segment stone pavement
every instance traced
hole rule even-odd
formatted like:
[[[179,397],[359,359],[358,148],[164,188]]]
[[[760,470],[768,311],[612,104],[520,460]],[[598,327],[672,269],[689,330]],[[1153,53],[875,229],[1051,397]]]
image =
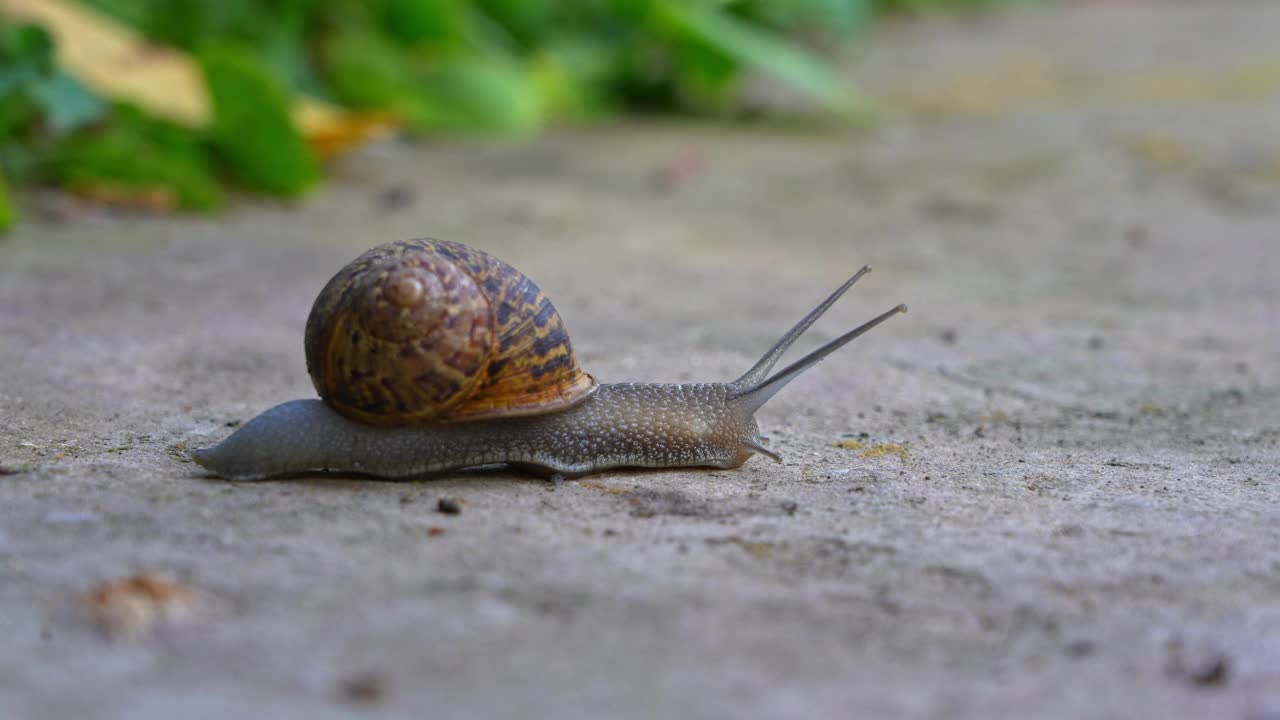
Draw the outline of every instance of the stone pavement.
[[[336,181],[297,207],[246,199],[225,217],[163,219],[89,214],[62,221],[36,216],[0,243],[0,717],[661,717],[1280,718],[1280,51],[1280,4],[1258,2],[1097,4],[903,25],[885,31],[853,71],[895,108],[876,130],[652,123],[562,132],[526,145],[437,142],[375,146],[341,162]],[[856,266],[876,267],[800,344],[807,348],[902,300],[912,310],[833,356],[777,397],[759,416],[784,464],[757,457],[737,471],[612,472],[555,486],[510,471],[402,483],[326,477],[238,485],[205,476],[184,457],[273,403],[313,395],[302,360],[302,326],[314,294],[336,269],[370,244],[424,234],[466,242],[496,253],[534,277],[562,311],[584,366],[603,381],[729,380]],[[96,584],[148,572],[188,587],[165,596],[187,611],[128,637],[104,637],[80,604]],[[153,595],[126,602],[115,621],[145,626]],[[460,514],[440,513],[439,499],[457,500]]]

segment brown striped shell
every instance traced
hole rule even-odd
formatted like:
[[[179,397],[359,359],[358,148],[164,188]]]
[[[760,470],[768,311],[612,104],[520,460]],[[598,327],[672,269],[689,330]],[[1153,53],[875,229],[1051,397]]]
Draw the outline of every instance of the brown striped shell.
[[[487,254],[458,243],[417,238],[371,248],[337,273],[319,294],[307,322],[305,344],[308,371],[322,399],[344,416],[369,424],[390,425],[538,414],[569,408],[593,394],[599,385],[579,367],[559,314],[535,284],[516,269]]]

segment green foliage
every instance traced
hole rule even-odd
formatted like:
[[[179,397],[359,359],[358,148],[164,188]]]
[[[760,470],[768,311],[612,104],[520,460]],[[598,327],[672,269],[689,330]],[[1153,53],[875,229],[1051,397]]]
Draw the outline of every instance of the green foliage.
[[[744,0],[736,4],[736,9],[740,15],[769,28],[786,31],[802,29],[806,32],[825,32],[837,38],[848,36],[864,27],[883,0]]]
[[[211,210],[223,205],[223,194],[219,183],[213,174],[213,164],[202,138],[195,132],[146,117],[134,107],[120,106],[115,109],[112,123],[104,128],[75,135],[59,145],[51,155],[48,165],[48,179],[74,190],[85,192],[104,187],[141,191],[161,189],[171,193],[176,207],[189,210]]]
[[[102,120],[106,113],[106,106],[72,77],[55,66],[53,55],[53,43],[47,32],[33,25],[0,25],[0,176],[22,181],[37,173],[48,149],[68,134]],[[0,202],[2,225],[13,221],[13,212],[6,194]]]
[[[0,175],[0,232],[8,229],[16,219],[16,211],[10,199],[5,181],[3,175]]]
[[[832,111],[855,112],[865,108],[842,77],[785,37],[795,32],[820,33],[838,41],[861,29],[872,10],[872,0],[405,0],[284,0],[267,4],[253,0],[87,0],[92,4],[139,28],[152,39],[197,52],[208,41],[231,41],[256,49],[261,59],[296,90],[359,107],[392,110],[419,131],[529,132],[557,119],[635,105],[670,111],[721,112],[733,110],[737,85],[747,70],[768,73],[806,93]]]
[[[54,61],[52,40],[46,31],[34,25],[0,25],[0,231],[7,229],[16,220],[17,214],[8,190],[7,177],[22,181],[37,174],[50,148],[74,131],[100,121],[105,115],[107,106],[72,77],[58,68]]]
[[[213,123],[209,133],[212,145],[225,158],[229,170],[248,187],[280,195],[296,195],[314,183],[319,177],[318,165],[290,117],[290,96],[253,53],[228,45],[207,46],[200,54],[199,59],[213,105]]]
[[[877,7],[883,11],[898,11],[918,13],[933,12],[944,10],[972,11],[985,9],[1012,0],[877,0]]]
[[[397,117],[410,131],[529,135],[559,120],[589,118],[629,109],[732,115],[739,107],[741,83],[748,74],[764,74],[810,97],[818,107],[845,117],[860,117],[870,106],[843,75],[801,45],[798,37],[831,51],[863,32],[878,12],[981,8],[998,0],[296,0],[78,0],[119,19],[155,42],[185,49],[199,61],[214,109],[211,127],[194,131],[156,120],[138,109],[105,102],[56,65],[52,39],[38,26],[0,24],[0,230],[13,221],[13,210],[3,182],[49,182],[91,194],[163,191],[173,206],[197,211],[219,207],[226,183],[291,197],[315,185],[322,170],[291,117],[294,102],[302,95]]]
[[[325,48],[326,66],[335,96],[343,102],[354,107],[388,110],[405,122],[410,129],[515,133],[522,133],[538,129],[544,118],[540,90],[532,74],[522,66],[510,61],[482,60],[465,53],[427,61],[404,49],[384,35],[358,28],[333,34]]]
[[[867,109],[851,93],[847,82],[831,69],[743,20],[716,10],[711,6],[674,0],[663,0],[654,5],[663,23],[695,53],[692,62],[685,63],[681,69],[693,79],[695,91],[700,85],[712,93],[724,91],[727,84],[731,82],[740,66],[751,67],[773,75],[795,87],[807,92],[830,108],[849,113]]]
[[[387,35],[399,42],[408,45],[427,45],[444,48],[455,46],[459,40],[467,36],[470,21],[467,4],[461,0],[383,0],[375,3],[380,24],[386,31]]]
[[[5,123],[0,120],[0,142],[16,133],[33,131],[30,122],[43,121],[51,134],[61,134],[101,119],[105,111],[103,103],[72,77],[56,67],[53,57],[53,42],[46,31],[34,25],[0,26],[0,103],[6,104]]]
[[[544,121],[542,100],[532,79],[523,66],[510,62],[484,60],[463,56],[439,63],[424,77],[423,92],[428,104],[436,113],[433,124],[438,128],[457,131],[474,130],[504,133],[523,133],[538,129]]]

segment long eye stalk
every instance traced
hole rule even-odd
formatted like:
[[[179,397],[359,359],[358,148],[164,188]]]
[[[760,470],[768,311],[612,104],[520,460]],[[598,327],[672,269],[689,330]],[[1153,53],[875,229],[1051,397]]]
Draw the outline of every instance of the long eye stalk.
[[[864,266],[803,318],[770,348],[752,368],[732,383],[735,387],[748,389],[764,381],[777,362],[797,339],[818,319],[849,289],[862,277],[871,271],[870,266]]]
[[[907,313],[907,305],[900,304],[865,323],[821,346],[772,376],[765,377],[789,347],[859,279],[870,271],[870,267],[863,267],[784,335],[747,373],[733,383],[735,401],[747,412],[754,413],[788,383],[829,355],[861,335],[899,313]]]

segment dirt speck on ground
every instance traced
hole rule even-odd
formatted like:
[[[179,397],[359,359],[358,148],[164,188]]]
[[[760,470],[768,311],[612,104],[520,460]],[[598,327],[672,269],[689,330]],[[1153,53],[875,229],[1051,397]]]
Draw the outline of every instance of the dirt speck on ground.
[[[137,638],[159,624],[170,624],[192,619],[197,609],[197,598],[192,588],[149,573],[142,573],[120,580],[101,583],[82,598],[81,605],[89,620],[108,636],[122,638]]]

